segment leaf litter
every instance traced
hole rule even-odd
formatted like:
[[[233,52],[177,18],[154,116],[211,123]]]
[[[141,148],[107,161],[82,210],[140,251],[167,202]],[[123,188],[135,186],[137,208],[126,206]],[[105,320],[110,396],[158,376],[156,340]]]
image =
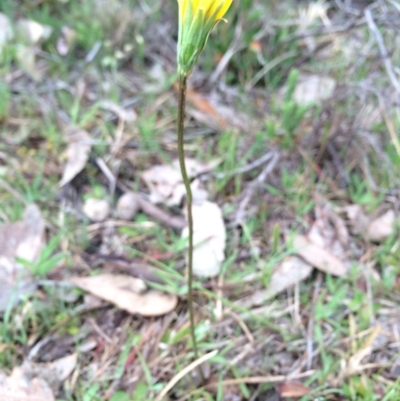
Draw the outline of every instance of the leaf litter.
[[[90,135],[85,131],[77,127],[70,126],[65,129],[65,139],[68,143],[66,151],[66,155],[67,161],[63,171],[62,177],[59,186],[63,187],[76,177],[84,168],[88,160],[92,142]]]
[[[26,207],[22,220],[0,226],[0,312],[17,303],[21,298],[32,293],[36,289],[37,285],[30,271],[18,261],[20,259],[27,262],[33,263],[38,259],[45,245],[45,222],[38,207],[34,203]]]
[[[94,295],[115,305],[119,308],[133,314],[137,314],[148,317],[153,316],[160,316],[168,313],[175,309],[178,299],[176,295],[163,293],[156,290],[147,290],[146,286],[142,280],[125,275],[100,274],[92,277],[73,277],[68,280],[78,287]]]
[[[317,205],[315,209],[316,220],[313,223],[307,235],[298,234],[294,236],[293,241],[294,252],[301,257],[308,263],[321,271],[337,276],[342,276],[346,274],[351,266],[352,262],[349,258],[349,237],[346,226],[340,217],[333,212],[332,208],[328,205],[323,206]]]

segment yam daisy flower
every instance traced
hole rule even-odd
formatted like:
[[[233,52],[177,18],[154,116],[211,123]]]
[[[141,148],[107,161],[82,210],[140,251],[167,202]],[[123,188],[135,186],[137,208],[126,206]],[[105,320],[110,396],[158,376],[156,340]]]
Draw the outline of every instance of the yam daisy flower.
[[[178,0],[179,8],[179,35],[177,52],[178,70],[179,74],[187,76],[191,71],[206,43],[209,35],[216,24],[224,17],[233,0]]]

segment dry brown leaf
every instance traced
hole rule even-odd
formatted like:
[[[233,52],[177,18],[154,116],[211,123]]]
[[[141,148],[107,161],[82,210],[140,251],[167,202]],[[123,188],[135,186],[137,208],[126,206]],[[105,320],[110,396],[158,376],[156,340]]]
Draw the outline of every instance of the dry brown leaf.
[[[77,355],[75,352],[74,354],[68,355],[64,357],[48,363],[34,363],[29,361],[25,361],[21,367],[25,374],[31,377],[36,377],[45,380],[51,388],[56,395],[58,391],[63,382],[69,377],[75,368],[77,363]]]
[[[367,239],[373,242],[379,242],[383,241],[391,235],[392,235],[395,229],[395,222],[396,218],[394,210],[389,210],[381,216],[373,220],[368,224],[367,233],[366,232]]]
[[[0,400],[5,401],[54,401],[55,399],[53,392],[45,380],[35,377],[32,378],[27,375],[22,368],[18,367],[14,368],[10,376],[7,376],[0,372]]]
[[[194,105],[196,109],[203,113],[207,116],[209,122],[210,117],[216,121],[219,127],[223,129],[227,127],[227,123],[224,119],[219,113],[217,109],[210,103],[208,99],[192,89],[187,89],[187,97],[188,101]]]
[[[68,145],[66,152],[67,160],[60,183],[60,187],[64,186],[79,174],[84,168],[88,160],[91,147],[91,139],[89,134],[85,131],[76,127],[69,127],[66,132],[66,134]]]
[[[296,235],[293,242],[293,245],[295,249],[295,253],[301,257],[307,262],[318,269],[327,273],[337,276],[341,276],[347,274],[347,269],[343,262],[337,257],[330,252],[319,245],[313,243],[303,235]]]
[[[129,276],[123,275],[102,274],[97,276],[87,277],[74,277],[69,280],[78,287],[100,298],[105,300],[130,313],[146,316],[160,316],[170,312],[175,309],[178,299],[176,295],[162,293],[158,291],[154,290],[145,291],[145,285],[143,281]]]
[[[193,273],[198,276],[209,277],[218,275],[220,271],[221,265],[225,258],[224,254],[226,242],[226,230],[222,215],[222,211],[217,204],[207,201],[198,204],[194,203],[192,208],[194,235],[193,241],[194,245],[193,258]],[[186,227],[182,232],[182,238],[188,238],[188,228]]]
[[[24,213],[23,220],[0,226],[0,311],[4,311],[9,305],[10,301],[18,302],[20,297],[35,290],[36,284],[33,282],[28,270],[19,264],[16,260],[17,257],[29,262],[34,262],[39,256],[45,244],[45,222],[42,217],[40,211],[36,205],[32,204],[27,206]]]
[[[309,277],[313,269],[310,265],[298,257],[294,256],[288,256],[279,264],[275,267],[268,285],[268,288],[254,292],[251,296],[240,301],[241,306],[255,306],[260,305],[269,299]]]
[[[311,389],[300,382],[294,381],[289,381],[287,382],[281,383],[278,387],[280,395],[283,398],[298,398],[308,394],[311,392]]]

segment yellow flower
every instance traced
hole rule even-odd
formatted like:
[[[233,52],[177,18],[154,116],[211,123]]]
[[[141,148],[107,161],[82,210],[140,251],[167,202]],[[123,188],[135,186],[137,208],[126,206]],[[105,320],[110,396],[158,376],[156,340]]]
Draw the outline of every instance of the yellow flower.
[[[191,71],[206,43],[209,35],[215,25],[222,19],[232,3],[232,0],[178,0],[179,8],[179,35],[177,52],[178,66],[178,71],[180,75],[188,75]]]

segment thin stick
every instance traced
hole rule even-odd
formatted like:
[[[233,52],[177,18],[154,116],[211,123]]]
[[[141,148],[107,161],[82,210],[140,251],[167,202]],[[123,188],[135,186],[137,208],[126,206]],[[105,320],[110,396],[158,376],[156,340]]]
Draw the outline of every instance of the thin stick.
[[[193,226],[192,203],[192,194],[189,177],[188,176],[185,163],[184,140],[184,122],[186,97],[187,79],[187,75],[181,75],[179,83],[179,95],[178,118],[178,155],[181,172],[186,191],[187,213],[189,235],[188,254],[188,306],[190,322],[190,329],[195,359],[198,359],[198,351],[195,333],[195,327],[193,301]],[[199,376],[203,379],[202,371],[199,367]]]
[[[187,374],[194,369],[200,365],[204,362],[210,359],[215,356],[218,352],[218,350],[214,350],[214,351],[204,355],[190,364],[171,379],[164,388],[161,392],[156,398],[155,401],[161,401],[174,386],[177,383]]]

